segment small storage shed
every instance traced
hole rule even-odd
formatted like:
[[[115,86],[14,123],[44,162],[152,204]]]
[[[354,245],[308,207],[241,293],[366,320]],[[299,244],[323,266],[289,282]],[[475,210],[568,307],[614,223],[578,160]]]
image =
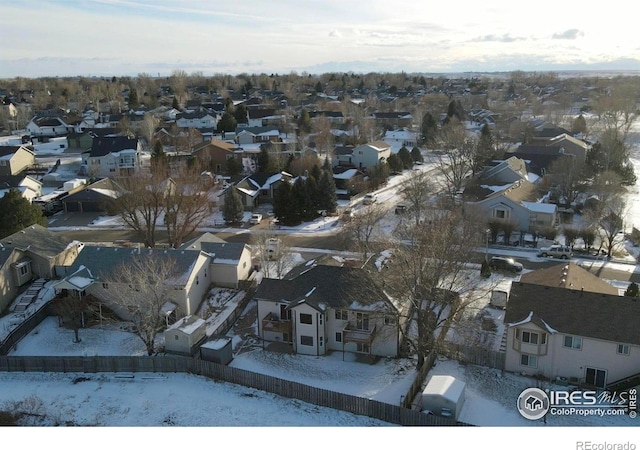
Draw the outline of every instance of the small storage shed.
[[[200,346],[200,355],[202,360],[213,362],[226,365],[230,363],[233,359],[232,344],[232,338],[223,336],[216,337],[213,337]]]
[[[165,352],[169,353],[192,356],[197,350],[199,345],[206,337],[206,321],[199,317],[194,315],[188,315],[177,321],[166,330],[164,334],[165,338]]]
[[[464,403],[465,395],[465,383],[452,376],[446,375],[432,375],[423,391],[422,398],[422,411],[430,411],[437,416],[448,417],[457,420]]]

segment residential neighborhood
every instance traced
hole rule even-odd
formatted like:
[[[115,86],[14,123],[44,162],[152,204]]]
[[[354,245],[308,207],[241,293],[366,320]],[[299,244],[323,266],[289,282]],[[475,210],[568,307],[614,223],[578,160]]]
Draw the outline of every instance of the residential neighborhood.
[[[395,425],[422,426],[487,425],[471,412],[488,379],[460,379],[464,369],[515,379],[519,386],[569,392],[617,393],[627,400],[640,384],[640,340],[636,331],[640,278],[637,263],[640,241],[637,178],[640,168],[640,83],[636,76],[610,78],[513,73],[489,76],[437,77],[404,74],[288,76],[194,77],[178,72],[166,77],[68,77],[50,82],[44,98],[41,79],[0,80],[0,287],[0,373],[31,372],[115,373],[121,378],[143,373],[191,373]],[[314,360],[345,371],[355,365],[391,371],[393,394],[361,388],[373,380],[350,380],[350,389],[305,378],[304,361]],[[33,355],[28,344],[54,320],[56,325],[46,330],[66,336],[76,355],[43,347]],[[127,335],[126,350],[105,352],[87,344],[90,335],[107,337],[113,330]],[[518,395],[497,401],[511,407],[522,426],[544,426],[553,414],[532,421],[516,408]],[[277,358],[302,367],[296,375],[278,376]],[[620,426],[634,425],[635,407],[629,401],[619,419]],[[28,411],[7,411],[9,423],[21,425]],[[441,374],[452,363],[464,368]],[[494,263],[511,257],[507,268]],[[61,94],[78,85],[75,96]],[[277,89],[287,81],[297,88]]]

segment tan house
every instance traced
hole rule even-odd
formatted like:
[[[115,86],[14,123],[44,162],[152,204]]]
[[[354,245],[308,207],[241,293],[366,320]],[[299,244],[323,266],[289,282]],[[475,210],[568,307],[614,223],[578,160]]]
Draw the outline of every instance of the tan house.
[[[344,147],[337,147],[334,152],[333,156],[332,165],[337,166],[351,167],[361,169],[367,169],[372,167],[387,160],[391,154],[391,145],[383,141],[372,142],[353,147],[348,146]]]
[[[20,292],[20,286],[24,285],[32,279],[32,275],[30,271],[30,265],[27,264],[21,252],[13,248],[2,246],[0,248],[0,314],[2,314],[10,305]]]
[[[201,250],[210,257],[210,265],[211,281],[213,285],[223,287],[238,289],[241,282],[248,279],[253,270],[252,263],[252,256],[249,247],[243,243],[230,243],[218,238],[214,235],[210,233],[205,233],[198,238],[186,243],[181,246],[182,249]]]
[[[0,240],[0,244],[5,247],[14,248],[19,252],[21,261],[25,263],[23,270],[31,274],[31,278],[39,278],[50,279],[57,278],[57,273],[64,271],[64,267],[73,264],[84,245],[82,242],[68,240],[57,233],[52,232],[40,225],[35,224]]]
[[[242,150],[238,149],[235,145],[218,139],[212,139],[211,141],[205,142],[194,147],[191,154],[196,157],[200,162],[202,167],[208,168],[218,174],[226,172],[226,165],[228,160],[235,159],[242,164]]]
[[[31,149],[24,145],[18,146],[0,146],[0,176],[5,175],[16,175],[35,164],[35,154]]]
[[[486,223],[503,221],[513,224],[515,230],[529,232],[537,228],[554,226],[557,221],[557,205],[543,202],[538,196],[537,189],[533,183],[522,179],[515,182],[501,186],[488,186],[482,185],[473,189],[465,188],[465,209],[476,218],[483,218]]]
[[[117,282],[117,271],[120,266],[136,258],[158,258],[162,260],[169,260],[172,265],[171,276],[163,281],[167,288],[167,295],[171,304],[166,311],[167,315],[171,314],[177,319],[194,314],[201,304],[211,285],[210,258],[200,250],[185,250],[169,249],[165,250],[116,247],[85,246],[73,264],[66,268],[67,275],[66,280],[81,268],[86,268],[91,275],[91,282],[86,286],[85,293],[92,295],[108,304],[113,302],[110,290],[110,285]],[[135,296],[135,291],[131,289],[132,296]]]
[[[637,330],[637,319],[640,315],[640,303],[635,298],[618,295],[617,288],[609,289],[602,280],[574,265],[560,264],[551,268],[526,274],[525,281],[512,283],[504,319],[507,328],[505,370],[554,380],[562,379],[572,384],[611,389],[621,385],[625,380],[640,373],[640,335]]]

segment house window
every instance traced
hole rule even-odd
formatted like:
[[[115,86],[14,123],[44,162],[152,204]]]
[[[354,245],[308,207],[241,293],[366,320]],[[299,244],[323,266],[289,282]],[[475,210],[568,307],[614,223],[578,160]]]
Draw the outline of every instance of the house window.
[[[360,313],[356,313],[356,328],[357,330],[361,330],[368,331],[369,329],[369,316],[368,314]]]
[[[342,342],[342,333],[340,332],[336,332],[335,338],[336,342]]]
[[[564,347],[575,349],[581,349],[581,345],[582,341],[580,337],[572,336],[565,336],[564,339],[564,344],[563,342]]]
[[[370,348],[368,344],[358,343],[357,346],[357,352],[362,353],[370,353]]]
[[[319,315],[319,325],[322,325],[323,323],[323,316],[321,315]]]
[[[195,280],[196,285],[200,284],[199,283],[199,277],[197,274]]]
[[[625,344],[618,344],[617,347],[617,353],[620,354],[625,355],[629,355],[629,345]]]
[[[20,276],[23,276],[27,274],[28,272],[28,264],[24,264],[19,266],[19,272]]]
[[[397,321],[395,316],[386,315],[384,318],[384,324],[387,325],[395,325]]]
[[[319,346],[322,347],[323,345],[323,336],[320,336],[319,339]]]
[[[509,219],[509,217],[510,215],[508,210],[499,209],[495,209],[497,210],[494,210],[494,218],[501,219]]]
[[[312,316],[311,314],[301,313],[300,316],[300,323],[307,324],[312,324]]]
[[[348,320],[348,311],[346,310],[335,310],[335,318],[338,320]]]
[[[179,340],[179,336],[178,335],[174,335],[174,340]]]
[[[535,368],[537,367],[537,357],[532,355],[524,354],[521,355],[521,360],[520,364],[524,366]]]
[[[526,331],[522,331],[522,342],[524,343],[537,344],[538,342],[538,335],[539,334]]]
[[[313,337],[311,336],[306,336],[302,335],[300,338],[300,344],[304,346],[313,346]]]
[[[108,283],[102,283],[102,288],[104,289],[108,289]]]

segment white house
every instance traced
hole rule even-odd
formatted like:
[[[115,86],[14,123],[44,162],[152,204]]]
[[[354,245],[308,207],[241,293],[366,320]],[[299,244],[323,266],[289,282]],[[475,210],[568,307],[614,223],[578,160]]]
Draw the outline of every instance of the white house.
[[[383,290],[379,288],[369,273],[361,268],[312,264],[301,267],[299,271],[282,279],[263,279],[254,296],[257,303],[258,335],[266,342],[278,342],[290,345],[295,353],[310,355],[324,355],[331,350],[392,357],[399,355],[400,335],[398,323],[398,311]]]
[[[176,125],[180,128],[194,128],[198,129],[207,128],[217,128],[218,119],[219,118],[205,111],[195,111],[191,113],[181,113],[176,116]]]
[[[125,175],[130,175],[138,171],[142,164],[142,149],[140,141],[137,139],[124,136],[105,136],[103,137],[95,137],[92,142],[92,148],[87,152],[83,153],[83,163],[87,166],[88,174],[95,177],[109,177]]]
[[[332,162],[333,166],[342,166],[353,167],[361,169],[366,168],[370,168],[387,160],[391,154],[391,146],[387,143],[383,141],[375,141],[370,143],[364,144],[354,147],[339,147],[334,153]]]

